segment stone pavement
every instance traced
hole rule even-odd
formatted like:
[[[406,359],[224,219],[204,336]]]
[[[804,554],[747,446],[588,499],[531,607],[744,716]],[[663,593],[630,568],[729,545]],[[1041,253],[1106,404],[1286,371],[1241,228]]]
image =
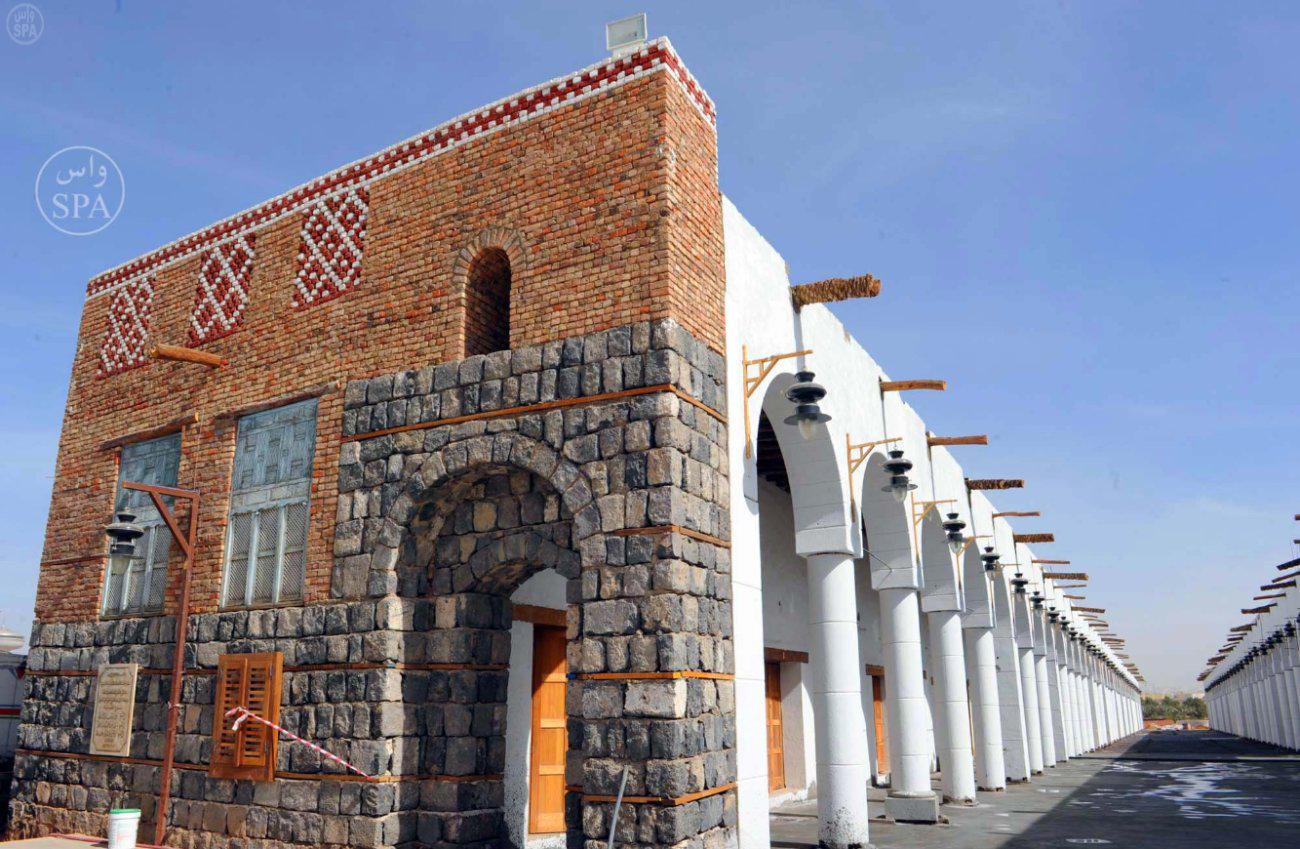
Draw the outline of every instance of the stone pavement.
[[[871,791],[872,844],[881,849],[1036,849],[1093,845],[1128,849],[1209,848],[1270,849],[1300,845],[1300,761],[1282,750],[1214,732],[1156,732],[1141,733],[1087,758],[1077,758],[1048,770],[1028,784],[1013,785],[1005,793],[980,793],[978,807],[941,807],[951,823],[937,826],[901,825],[883,820],[883,791]],[[816,801],[781,806],[772,812],[772,845],[784,849],[817,845]]]

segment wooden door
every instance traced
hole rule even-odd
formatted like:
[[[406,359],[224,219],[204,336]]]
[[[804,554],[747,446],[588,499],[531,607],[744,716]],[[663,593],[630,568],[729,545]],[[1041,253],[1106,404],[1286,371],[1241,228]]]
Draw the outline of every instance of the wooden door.
[[[784,765],[782,710],[781,706],[780,663],[768,662],[765,666],[765,678],[769,792],[784,789],[786,785]]]
[[[566,633],[564,628],[534,624],[532,692],[532,720],[529,777],[529,833],[552,833],[565,831],[564,815],[565,769],[567,742],[565,701],[566,681]]]
[[[872,687],[873,709],[877,758],[877,772],[882,775],[890,773],[888,745],[884,715],[885,709],[885,681],[883,670],[871,675]]]

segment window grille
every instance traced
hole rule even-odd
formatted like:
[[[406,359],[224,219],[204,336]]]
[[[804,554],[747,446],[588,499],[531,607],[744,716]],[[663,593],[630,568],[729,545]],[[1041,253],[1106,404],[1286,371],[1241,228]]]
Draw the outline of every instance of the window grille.
[[[124,481],[176,487],[180,453],[181,435],[177,433],[155,439],[124,446],[121,453],[115,511],[128,510],[137,516],[137,523],[146,531],[136,544],[136,554],[125,565],[110,559],[105,584],[103,611],[106,616],[159,612],[163,606],[168,561],[172,542],[171,534],[147,493],[121,488]],[[164,498],[169,507],[172,499]]]
[[[310,481],[315,441],[316,403],[315,399],[241,417],[238,425],[228,532],[224,605],[228,607],[258,606],[302,600],[305,575]]]

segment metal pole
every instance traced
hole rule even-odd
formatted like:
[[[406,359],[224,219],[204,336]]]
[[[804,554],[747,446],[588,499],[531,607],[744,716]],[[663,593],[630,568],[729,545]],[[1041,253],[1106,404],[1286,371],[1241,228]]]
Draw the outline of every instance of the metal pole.
[[[124,482],[122,488],[148,492],[156,508],[183,552],[180,597],[175,632],[175,641],[162,768],[153,842],[157,846],[163,845],[170,803],[170,784],[174,769],[175,744],[179,718],[189,614],[191,569],[196,539],[199,493],[195,491],[128,482]],[[187,533],[181,534],[174,515],[162,499],[163,495],[188,501],[190,510]]]
[[[608,841],[607,842],[607,849],[613,849],[618,821],[619,812],[623,798],[627,780],[629,767],[625,766],[623,769],[615,804],[612,815]]]

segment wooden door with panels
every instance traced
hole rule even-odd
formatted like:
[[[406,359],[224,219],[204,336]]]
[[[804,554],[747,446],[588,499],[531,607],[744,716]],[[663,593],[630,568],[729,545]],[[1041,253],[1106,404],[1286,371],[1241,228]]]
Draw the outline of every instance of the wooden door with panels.
[[[769,792],[781,790],[786,787],[780,677],[780,662],[765,662],[765,673],[766,712]]]
[[[566,689],[566,631],[563,627],[535,624],[533,631],[532,718],[529,769],[529,820],[528,829],[530,833],[552,833],[564,831],[565,766],[567,750],[567,738],[565,697]]]
[[[873,708],[875,741],[877,757],[877,774],[884,775],[890,772],[889,762],[888,739],[885,722],[885,677],[884,668],[880,666],[868,665],[867,672],[871,679]]]

